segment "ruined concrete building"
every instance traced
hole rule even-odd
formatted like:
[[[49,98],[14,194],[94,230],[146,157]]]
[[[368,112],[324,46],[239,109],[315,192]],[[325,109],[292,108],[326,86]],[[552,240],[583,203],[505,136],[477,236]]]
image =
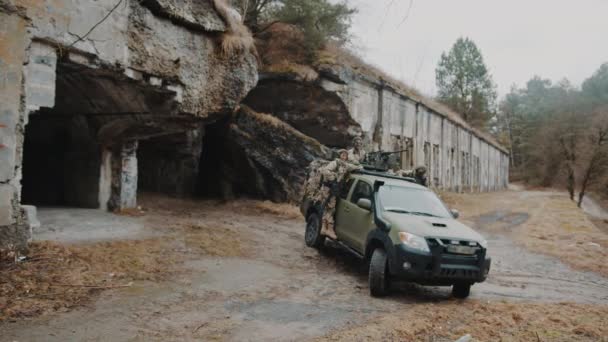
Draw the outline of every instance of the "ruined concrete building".
[[[419,96],[402,85],[347,63],[322,64],[310,68],[306,78],[287,72],[261,72],[260,76],[251,38],[240,25],[238,11],[219,0],[0,0],[0,248],[24,246],[30,235],[27,218],[33,206],[60,206],[122,210],[137,206],[137,194],[146,191],[181,196],[231,197],[241,195],[278,201],[298,201],[303,180],[310,162],[317,158],[333,158],[331,147],[349,147],[354,136],[364,135],[368,150],[405,150],[398,155],[403,169],[426,164],[432,186],[455,191],[485,191],[503,189],[508,183],[508,159],[505,150],[488,137],[468,126],[458,115]]]
[[[427,166],[430,185],[442,190],[475,192],[499,190],[507,186],[509,175],[509,164],[508,151],[486,134],[471,127],[459,115],[448,108],[422,96],[418,92],[348,52],[330,45],[318,53],[313,65],[298,49],[303,36],[291,25],[279,24],[273,26],[259,36],[258,52],[263,63],[258,84],[243,101],[255,111],[271,114],[324,145],[341,148],[350,148],[353,136],[360,135],[364,137],[367,151],[399,151],[396,162],[402,169],[411,169],[420,165]],[[267,170],[272,174],[280,174],[281,168]]]
[[[295,74],[271,73],[261,74],[259,83],[249,94],[244,101],[257,111],[269,112],[325,145],[336,147],[350,147],[352,137],[360,131],[370,151],[399,151],[398,162],[402,169],[411,169],[420,165],[426,166],[430,185],[439,189],[470,192],[493,191],[507,188],[509,165],[508,151],[489,136],[471,127],[458,115],[447,108],[416,94],[401,83],[388,81],[369,72],[362,72],[344,65],[319,66],[317,79],[305,80]]]
[[[136,206],[137,188],[178,193],[195,186],[205,123],[231,112],[257,81],[257,64],[254,54],[245,48],[228,54],[221,47],[223,36],[230,33],[230,19],[210,1],[152,0],[137,1],[131,0],[0,0],[0,247],[22,247],[29,235],[23,204],[82,207],[119,210]]]

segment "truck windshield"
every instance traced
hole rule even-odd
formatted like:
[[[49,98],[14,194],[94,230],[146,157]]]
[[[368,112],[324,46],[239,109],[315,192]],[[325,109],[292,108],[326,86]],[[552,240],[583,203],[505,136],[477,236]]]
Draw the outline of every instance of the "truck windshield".
[[[441,200],[431,191],[406,187],[394,186],[380,186],[379,193],[380,200],[384,211],[396,212],[406,214],[434,217],[448,218],[452,217],[450,213]]]

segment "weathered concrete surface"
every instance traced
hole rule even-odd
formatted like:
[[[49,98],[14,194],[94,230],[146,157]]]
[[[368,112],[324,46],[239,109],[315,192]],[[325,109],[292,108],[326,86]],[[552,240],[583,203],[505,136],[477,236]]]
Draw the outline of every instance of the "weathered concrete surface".
[[[234,178],[231,183],[236,187],[243,186],[248,188],[246,192],[276,201],[287,201],[298,202],[301,198],[301,187],[306,176],[308,165],[314,160],[318,158],[328,159],[332,157],[331,151],[316,140],[301,133],[289,125],[268,114],[258,113],[243,105],[230,122],[227,134],[227,140],[231,149],[228,155],[232,158],[227,161],[227,168],[233,170]],[[252,172],[242,172],[249,169]]]
[[[100,163],[102,150],[113,150],[127,142],[163,135],[191,131],[197,122],[216,120],[220,116],[229,114],[257,81],[257,61],[251,50],[243,49],[227,53],[220,48],[223,33],[236,25],[226,19],[226,6],[219,12],[210,0],[197,1],[171,0],[123,1],[111,0],[0,0],[0,126],[0,231],[3,236],[0,245],[11,235],[22,244],[24,234],[15,234],[20,223],[24,229],[20,204],[24,128],[32,112],[54,119],[79,115],[96,134],[97,162],[86,164],[97,169],[98,181],[83,180],[91,187],[91,203],[103,208],[110,198],[117,198],[117,207],[134,206],[137,182],[134,178],[107,174],[100,170],[120,172],[121,168],[107,168],[107,163]],[[134,171],[138,167],[134,158],[124,165]],[[124,181],[120,186],[109,186],[108,179]],[[108,193],[108,188],[120,193]]]
[[[143,221],[139,218],[115,214],[94,209],[68,208],[47,208],[43,207],[39,209],[38,216],[41,223],[41,228],[34,231],[33,236],[33,241],[52,241],[66,243],[71,243],[84,242],[89,243],[101,241],[129,239],[140,239],[155,235],[145,229]]]
[[[234,108],[247,93],[257,82],[257,61],[251,53],[238,54],[229,56],[222,55],[218,46],[220,36],[214,35],[201,40],[201,34],[174,24],[168,20],[157,17],[146,8],[141,7],[134,3],[131,7],[128,47],[130,52],[129,62],[134,69],[143,70],[152,75],[157,75],[166,80],[177,79],[176,83],[185,85],[179,111],[198,115],[202,117],[225,112]]]
[[[226,30],[226,24],[219,15],[215,13],[213,4],[211,2],[201,1],[195,2],[179,0],[144,0],[140,3],[149,9],[156,15],[173,21],[178,25],[184,26],[194,30],[207,31],[215,31],[222,32]]]
[[[29,230],[25,227],[22,213],[18,205],[19,201],[19,184],[18,169],[21,158],[23,126],[24,120],[20,113],[22,109],[21,94],[23,74],[22,65],[26,51],[26,30],[27,22],[12,4],[1,0],[0,5],[0,249],[15,247],[23,247],[29,236]]]

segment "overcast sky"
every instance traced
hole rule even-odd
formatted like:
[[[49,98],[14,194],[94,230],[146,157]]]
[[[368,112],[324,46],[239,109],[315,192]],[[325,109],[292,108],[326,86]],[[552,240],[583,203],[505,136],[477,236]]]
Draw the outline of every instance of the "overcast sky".
[[[567,78],[577,87],[604,62],[608,62],[608,0],[413,0],[410,9],[410,0],[347,0],[359,9],[353,23],[354,45],[357,52],[368,61],[427,94],[435,95],[435,68],[442,52],[448,50],[459,36],[472,38],[480,49],[497,85],[501,96],[507,93],[513,84],[523,86],[534,74],[556,81]]]

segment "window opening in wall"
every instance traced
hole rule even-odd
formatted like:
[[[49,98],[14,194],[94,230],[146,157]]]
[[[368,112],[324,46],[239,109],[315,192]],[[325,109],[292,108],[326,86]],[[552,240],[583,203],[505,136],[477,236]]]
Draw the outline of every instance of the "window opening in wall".
[[[431,156],[430,147],[430,143],[426,142],[425,141],[423,150],[424,152],[424,166],[428,167],[427,168],[427,174],[430,174],[431,162]]]
[[[453,147],[450,151],[450,157],[449,157],[451,173],[451,180],[450,184],[452,188],[454,188],[456,180],[456,176],[455,172],[456,168],[456,164],[455,151]]]
[[[480,187],[480,164],[479,157],[477,156],[472,157],[474,158],[474,183],[476,191],[479,191]]]
[[[402,164],[401,164],[403,169],[413,169],[414,165],[413,164],[413,142],[412,138],[404,138],[402,149],[401,158]]]
[[[433,180],[435,185],[438,185],[440,180],[440,169],[439,165],[440,159],[440,150],[439,145],[433,145],[433,168],[432,166],[433,174]]]

